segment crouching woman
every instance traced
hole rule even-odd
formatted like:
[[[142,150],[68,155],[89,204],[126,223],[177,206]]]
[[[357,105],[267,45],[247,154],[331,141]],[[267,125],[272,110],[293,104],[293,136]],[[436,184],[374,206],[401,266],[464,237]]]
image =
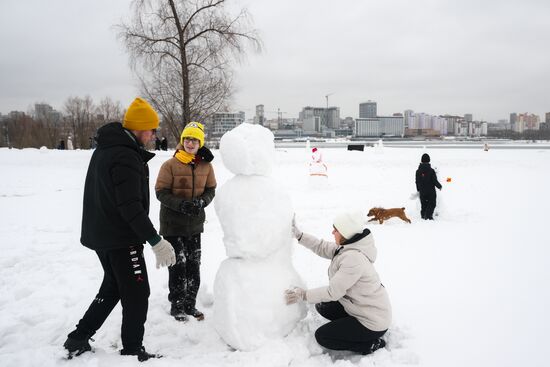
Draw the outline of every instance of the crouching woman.
[[[364,227],[365,220],[359,212],[339,214],[333,221],[333,230],[334,242],[322,240],[301,231],[293,220],[293,234],[299,243],[320,256],[332,260],[328,269],[329,286],[306,290],[299,288],[288,289],[285,294],[287,304],[303,301],[314,303],[317,311],[331,322],[320,327],[315,333],[316,340],[323,347],[334,350],[347,350],[367,355],[386,345],[382,337],[386,332],[391,322],[391,306],[388,295],[373,265],[378,253],[370,230]]]

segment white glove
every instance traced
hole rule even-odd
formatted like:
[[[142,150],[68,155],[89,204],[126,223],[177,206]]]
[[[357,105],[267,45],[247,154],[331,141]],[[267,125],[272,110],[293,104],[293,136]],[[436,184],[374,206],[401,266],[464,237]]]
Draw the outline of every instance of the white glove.
[[[302,238],[303,232],[296,226],[295,215],[293,216],[292,225],[292,235],[298,240]]]
[[[165,239],[160,239],[162,240],[152,247],[153,251],[156,257],[156,267],[157,269],[161,267],[174,265],[176,263],[176,259],[175,252],[171,244]]]
[[[293,287],[295,288],[285,290],[285,300],[287,305],[290,305],[295,303],[299,301],[306,301],[306,292],[304,289],[297,287]]]
[[[410,199],[411,200],[416,200],[419,196],[419,192],[415,192],[411,194]]]

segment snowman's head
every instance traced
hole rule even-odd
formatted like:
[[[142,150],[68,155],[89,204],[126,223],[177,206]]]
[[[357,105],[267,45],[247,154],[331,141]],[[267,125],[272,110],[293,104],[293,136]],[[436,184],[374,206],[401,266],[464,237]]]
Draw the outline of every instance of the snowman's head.
[[[315,162],[321,162],[322,160],[322,154],[318,148],[314,147],[312,150],[312,160]]]
[[[265,176],[270,175],[274,161],[274,137],[272,132],[264,127],[247,123],[243,123],[223,135],[220,141],[220,151],[224,164],[230,171],[236,175],[260,175]]]

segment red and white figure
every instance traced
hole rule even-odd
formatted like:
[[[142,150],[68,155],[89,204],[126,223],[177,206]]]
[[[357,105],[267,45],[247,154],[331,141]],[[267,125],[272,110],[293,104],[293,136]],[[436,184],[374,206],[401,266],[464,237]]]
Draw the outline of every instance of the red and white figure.
[[[312,149],[312,157],[311,155],[312,160],[309,165],[309,172],[310,176],[317,176],[328,177],[327,173],[328,169],[327,165],[322,161],[322,154],[320,150],[316,147],[315,147],[313,148]]]

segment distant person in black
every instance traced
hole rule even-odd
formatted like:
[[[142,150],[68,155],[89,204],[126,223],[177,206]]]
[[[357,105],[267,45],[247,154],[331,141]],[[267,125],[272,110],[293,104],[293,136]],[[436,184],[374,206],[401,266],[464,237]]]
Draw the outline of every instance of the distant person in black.
[[[421,156],[421,162],[416,172],[416,187],[419,194],[421,205],[421,218],[427,220],[433,220],[433,215],[436,205],[436,193],[435,188],[442,189],[442,186],[437,179],[436,173],[430,164],[430,156],[426,153]]]
[[[157,151],[161,150],[161,141],[157,136],[155,139],[155,150]]]
[[[163,137],[161,141],[161,148],[163,151],[167,151],[168,145],[168,143],[166,137]]]
[[[94,149],[96,148],[96,141],[95,137],[89,137],[89,148],[93,150]]]
[[[65,145],[65,141],[63,139],[61,140],[60,141],[57,148],[59,150],[64,150],[66,149]]]

